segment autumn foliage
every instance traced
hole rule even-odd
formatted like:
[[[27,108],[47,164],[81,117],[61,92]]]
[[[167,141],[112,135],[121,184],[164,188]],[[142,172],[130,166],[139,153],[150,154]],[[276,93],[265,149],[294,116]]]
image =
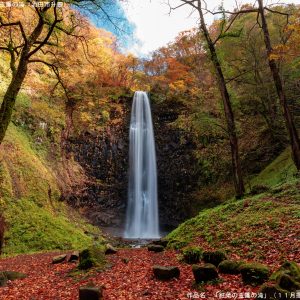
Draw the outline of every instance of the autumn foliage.
[[[3,247],[4,241],[5,226],[5,222],[4,217],[3,215],[0,215],[0,254],[1,252]]]

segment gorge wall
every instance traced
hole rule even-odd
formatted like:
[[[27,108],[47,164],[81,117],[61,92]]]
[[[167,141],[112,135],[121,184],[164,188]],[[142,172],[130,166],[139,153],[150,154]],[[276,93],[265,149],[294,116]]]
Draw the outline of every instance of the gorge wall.
[[[101,132],[82,132],[80,136],[69,141],[69,152],[73,153],[75,159],[84,169],[88,178],[83,191],[79,197],[72,197],[68,200],[72,205],[78,208],[95,224],[102,227],[111,227],[122,228],[125,222],[127,198],[129,135],[130,114],[132,101],[132,97],[121,97],[118,101],[119,109],[110,111],[110,119]],[[176,104],[169,107],[165,104],[152,102],[152,112],[156,145],[158,176],[158,190],[160,225],[162,230],[167,230],[177,225],[191,214],[189,210],[193,192],[196,188],[196,174],[192,171],[196,161],[192,153],[195,147],[190,136],[185,132],[171,125],[177,118],[182,108]]]

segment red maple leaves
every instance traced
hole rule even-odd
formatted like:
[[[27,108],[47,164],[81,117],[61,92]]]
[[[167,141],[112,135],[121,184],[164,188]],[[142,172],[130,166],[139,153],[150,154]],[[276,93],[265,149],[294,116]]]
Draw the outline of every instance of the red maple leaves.
[[[192,299],[191,297],[201,296],[201,292],[195,290],[193,285],[194,281],[190,265],[179,263],[176,257],[176,252],[172,251],[166,251],[162,253],[155,253],[147,251],[147,249],[124,249],[119,251],[116,255],[108,256],[112,267],[103,272],[99,273],[95,272],[79,274],[71,277],[69,272],[77,266],[71,263],[64,263],[55,265],[51,264],[52,257],[58,253],[53,253],[29,255],[22,255],[15,257],[0,260],[0,270],[12,270],[26,273],[28,277],[24,279],[9,282],[7,287],[0,288],[0,300],[71,300],[78,299],[78,293],[79,287],[91,282],[97,286],[104,286],[104,299],[111,300],[131,300],[147,299],[160,300]],[[208,299],[218,299],[217,292],[234,292],[238,293],[247,292],[254,292],[258,289],[248,286],[244,286],[240,277],[236,275],[221,275],[221,282],[216,285],[205,285],[203,288],[203,295]],[[176,265],[180,267],[181,274],[180,278],[165,282],[159,281],[154,278],[152,271],[152,265]]]

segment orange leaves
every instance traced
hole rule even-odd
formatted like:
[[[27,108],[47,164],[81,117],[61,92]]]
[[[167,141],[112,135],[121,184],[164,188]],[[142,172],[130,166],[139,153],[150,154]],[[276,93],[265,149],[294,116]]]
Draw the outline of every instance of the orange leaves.
[[[104,286],[104,299],[109,300],[131,299],[138,300],[146,299],[157,300],[173,299],[186,300],[190,294],[196,295],[199,291],[195,290],[193,285],[194,281],[190,265],[180,263],[177,259],[177,253],[173,251],[166,251],[162,253],[155,253],[147,251],[147,249],[122,249],[115,255],[109,257],[112,267],[101,273],[95,272],[91,272],[88,277],[84,273],[71,276],[68,274],[76,265],[67,263],[55,265],[50,264],[54,253],[29,255],[22,255],[15,257],[0,260],[0,269],[9,269],[23,272],[29,275],[27,278],[10,282],[8,286],[0,289],[0,299],[14,299],[27,300],[31,299],[48,300],[73,300],[78,298],[78,291],[79,287],[91,282],[97,286]],[[222,275],[220,283],[213,285],[209,284],[204,286],[202,293],[205,293],[207,299],[216,299],[216,294],[218,291],[227,292],[256,292],[258,288],[253,288],[244,286],[239,275]],[[179,279],[163,282],[155,279],[152,272],[153,265],[176,265],[180,267],[181,274]],[[128,263],[124,263],[124,258],[129,258]]]

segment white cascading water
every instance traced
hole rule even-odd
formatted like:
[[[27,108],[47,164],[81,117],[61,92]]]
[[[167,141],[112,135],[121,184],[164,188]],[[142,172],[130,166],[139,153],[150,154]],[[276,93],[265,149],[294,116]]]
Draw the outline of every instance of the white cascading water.
[[[124,237],[131,239],[148,239],[159,238],[159,225],[158,214],[157,191],[157,177],[156,160],[154,136],[150,104],[148,96],[146,92],[137,91],[134,96],[131,115],[130,132],[129,167],[128,205],[127,206],[126,227]]]

